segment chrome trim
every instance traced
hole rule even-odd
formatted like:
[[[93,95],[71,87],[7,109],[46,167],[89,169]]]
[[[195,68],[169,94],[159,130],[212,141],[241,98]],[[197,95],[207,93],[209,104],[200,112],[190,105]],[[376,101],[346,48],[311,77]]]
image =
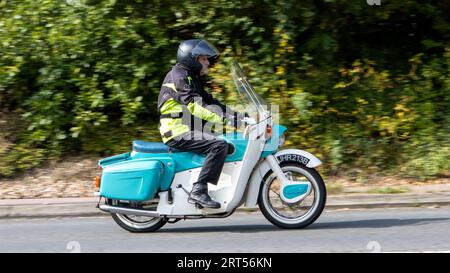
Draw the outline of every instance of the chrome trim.
[[[107,212],[113,213],[124,214],[128,214],[138,216],[156,217],[160,217],[162,216],[158,213],[154,211],[149,211],[145,210],[135,209],[121,207],[106,205],[100,205],[100,210]]]
[[[126,208],[107,205],[100,205],[99,209],[106,212],[113,213],[133,215],[137,216],[158,217],[166,217],[172,219],[172,218],[177,219],[191,219],[212,218],[225,218],[231,215],[234,211],[227,212],[215,214],[197,215],[160,215],[158,212],[135,209]]]

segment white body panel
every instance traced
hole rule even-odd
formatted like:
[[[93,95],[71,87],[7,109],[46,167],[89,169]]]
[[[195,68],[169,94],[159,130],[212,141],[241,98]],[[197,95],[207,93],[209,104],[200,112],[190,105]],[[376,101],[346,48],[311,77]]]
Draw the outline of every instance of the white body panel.
[[[176,173],[173,181],[171,187],[173,194],[173,203],[169,204],[167,191],[159,193],[160,200],[158,204],[157,211],[159,214],[168,215],[199,215],[211,213],[218,213],[225,212],[227,207],[226,205],[229,204],[233,197],[233,193],[237,184],[237,180],[242,167],[242,162],[236,162],[226,163],[223,168],[219,181],[217,185],[208,184],[209,193],[212,199],[222,204],[220,209],[197,209],[194,204],[187,203],[188,193],[191,191],[193,184],[197,181],[201,168],[192,169]],[[182,185],[181,189],[178,185]]]
[[[171,187],[173,194],[173,203],[169,205],[168,198],[168,192],[163,192],[159,193],[160,200],[158,204],[157,211],[160,215],[174,216],[185,215],[201,215],[222,213],[232,211],[241,203],[251,174],[261,155],[265,141],[266,123],[261,123],[261,125],[256,125],[249,133],[249,139],[256,139],[249,141],[247,148],[242,161],[238,162],[233,162],[225,164],[217,185],[208,184],[209,195],[214,200],[222,204],[220,209],[211,209],[205,208],[201,209],[197,209],[195,205],[187,202],[189,192],[191,191],[193,184],[197,181],[201,168],[194,169],[176,173],[173,181]]]

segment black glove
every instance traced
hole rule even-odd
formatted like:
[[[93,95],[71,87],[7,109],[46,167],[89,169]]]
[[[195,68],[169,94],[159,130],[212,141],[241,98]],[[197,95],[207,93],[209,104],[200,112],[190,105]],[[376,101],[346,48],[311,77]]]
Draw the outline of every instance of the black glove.
[[[245,113],[237,112],[236,111],[236,115],[239,120],[241,120],[245,118],[246,117],[248,117],[248,113],[244,112]]]
[[[227,119],[226,125],[229,126],[233,127],[237,129],[238,128],[242,125],[242,121],[233,117],[231,117]]]
[[[242,113],[240,112],[234,112],[233,115],[229,115],[227,119],[226,120],[226,125],[229,126],[236,128],[236,129],[242,126],[244,122],[243,121],[244,118],[249,116],[247,112]]]
[[[227,119],[227,125],[233,127],[237,129],[237,128],[241,127],[242,123],[242,119],[245,117],[240,113],[238,112],[234,112],[234,114],[229,116]]]

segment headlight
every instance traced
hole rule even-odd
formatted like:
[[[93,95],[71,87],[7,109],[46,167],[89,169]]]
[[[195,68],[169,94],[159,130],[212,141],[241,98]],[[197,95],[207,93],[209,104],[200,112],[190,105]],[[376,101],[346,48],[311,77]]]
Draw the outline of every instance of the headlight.
[[[285,142],[286,137],[284,132],[279,138],[279,147],[283,146]]]

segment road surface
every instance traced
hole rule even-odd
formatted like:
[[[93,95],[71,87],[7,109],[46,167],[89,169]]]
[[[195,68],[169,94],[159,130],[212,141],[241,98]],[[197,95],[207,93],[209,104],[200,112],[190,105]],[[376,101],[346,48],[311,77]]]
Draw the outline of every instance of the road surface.
[[[135,234],[129,233],[122,229],[108,216],[104,217],[29,219],[0,220],[0,252],[164,252],[312,252],[450,252],[450,208],[441,208],[410,208],[325,211],[315,223],[306,229],[298,230],[285,230],[275,227],[258,212],[248,213],[240,212],[223,219],[211,219],[189,220],[166,225],[156,233]]]

